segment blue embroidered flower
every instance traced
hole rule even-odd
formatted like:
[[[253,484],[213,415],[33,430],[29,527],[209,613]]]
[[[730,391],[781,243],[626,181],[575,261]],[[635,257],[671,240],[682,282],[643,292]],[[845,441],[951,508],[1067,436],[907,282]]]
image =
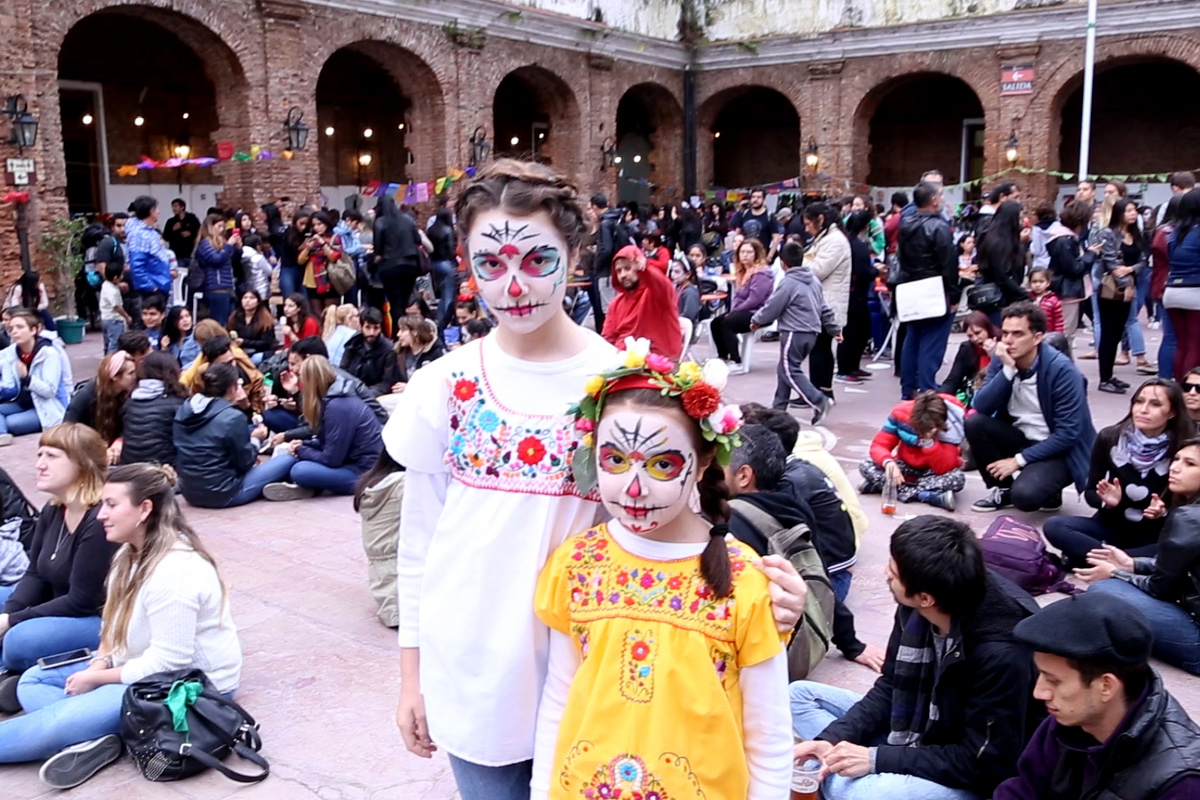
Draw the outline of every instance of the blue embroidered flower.
[[[617,765],[617,775],[620,781],[631,783],[635,783],[639,781],[641,776],[641,772],[637,764],[631,760],[625,760]]]
[[[493,411],[489,409],[485,409],[479,416],[477,420],[478,426],[486,432],[491,433],[495,431],[499,426],[501,421],[497,414]]]
[[[465,448],[466,442],[465,438],[462,434],[457,434],[451,438],[449,446],[450,451],[456,455],[461,455]]]

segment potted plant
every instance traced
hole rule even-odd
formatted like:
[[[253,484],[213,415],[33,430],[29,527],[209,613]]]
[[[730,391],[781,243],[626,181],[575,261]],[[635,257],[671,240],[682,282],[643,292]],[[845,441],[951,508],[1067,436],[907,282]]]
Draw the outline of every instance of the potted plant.
[[[83,267],[82,235],[87,222],[82,218],[69,219],[57,218],[51,222],[49,230],[41,235],[40,249],[46,260],[43,276],[59,335],[65,344],[74,344],[83,342],[85,322],[76,318],[74,291],[75,277]]]

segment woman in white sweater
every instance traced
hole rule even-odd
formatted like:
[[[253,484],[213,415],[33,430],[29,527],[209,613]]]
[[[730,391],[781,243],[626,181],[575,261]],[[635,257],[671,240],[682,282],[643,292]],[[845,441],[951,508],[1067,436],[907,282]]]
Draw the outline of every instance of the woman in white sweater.
[[[77,786],[120,756],[122,747],[118,732],[122,701],[127,685],[159,672],[188,668],[202,669],[218,691],[231,697],[238,685],[243,657],[224,588],[213,559],[179,511],[174,495],[174,471],[168,466],[133,464],[113,469],[104,487],[99,515],[109,541],[121,545],[110,568],[99,650],[91,660],[48,669],[34,668],[23,674],[16,693],[26,714],[0,723],[0,764],[47,759],[39,772],[43,781],[56,789]]]

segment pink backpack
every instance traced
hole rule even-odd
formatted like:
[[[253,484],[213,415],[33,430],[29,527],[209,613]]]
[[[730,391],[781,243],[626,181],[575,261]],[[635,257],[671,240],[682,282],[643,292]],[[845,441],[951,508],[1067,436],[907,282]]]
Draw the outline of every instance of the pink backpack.
[[[1055,591],[1073,595],[1077,590],[1073,585],[1065,580],[1065,571],[1058,556],[1047,551],[1040,533],[1037,529],[1009,515],[1001,515],[988,528],[980,539],[985,565],[1035,596]]]

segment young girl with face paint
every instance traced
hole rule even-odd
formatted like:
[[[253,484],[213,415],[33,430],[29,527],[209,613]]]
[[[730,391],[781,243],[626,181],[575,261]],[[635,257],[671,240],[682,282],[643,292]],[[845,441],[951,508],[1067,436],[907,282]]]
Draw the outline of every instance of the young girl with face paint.
[[[578,409],[577,428],[586,434],[573,466],[581,488],[595,483],[612,520],[569,538],[552,556],[539,578],[536,603],[537,616],[551,628],[549,672],[539,710],[532,789],[533,798],[642,797],[781,798],[787,794],[791,769],[786,657],[772,617],[766,578],[746,563],[753,550],[727,538],[728,495],[721,465],[736,445],[740,411],[720,404],[720,392],[693,362],[675,366],[659,356],[643,357],[631,346],[626,367],[593,378]],[[707,520],[688,507],[694,489]]]
[[[396,719],[409,751],[426,758],[439,748],[447,750],[463,800],[515,800],[528,797],[534,747],[534,728],[548,660],[549,630],[532,612],[538,572],[564,537],[593,525],[603,516],[597,493],[580,490],[569,468],[579,437],[567,412],[587,378],[616,358],[616,351],[599,336],[572,323],[562,305],[570,265],[584,236],[584,207],[573,186],[541,165],[502,159],[489,165],[461,194],[456,209],[465,254],[480,296],[500,322],[496,332],[464,345],[415,373],[382,435],[390,456],[407,468],[397,560],[402,684]],[[779,624],[791,630],[803,609],[802,582],[781,563],[767,560],[768,574],[781,585],[774,600]]]

